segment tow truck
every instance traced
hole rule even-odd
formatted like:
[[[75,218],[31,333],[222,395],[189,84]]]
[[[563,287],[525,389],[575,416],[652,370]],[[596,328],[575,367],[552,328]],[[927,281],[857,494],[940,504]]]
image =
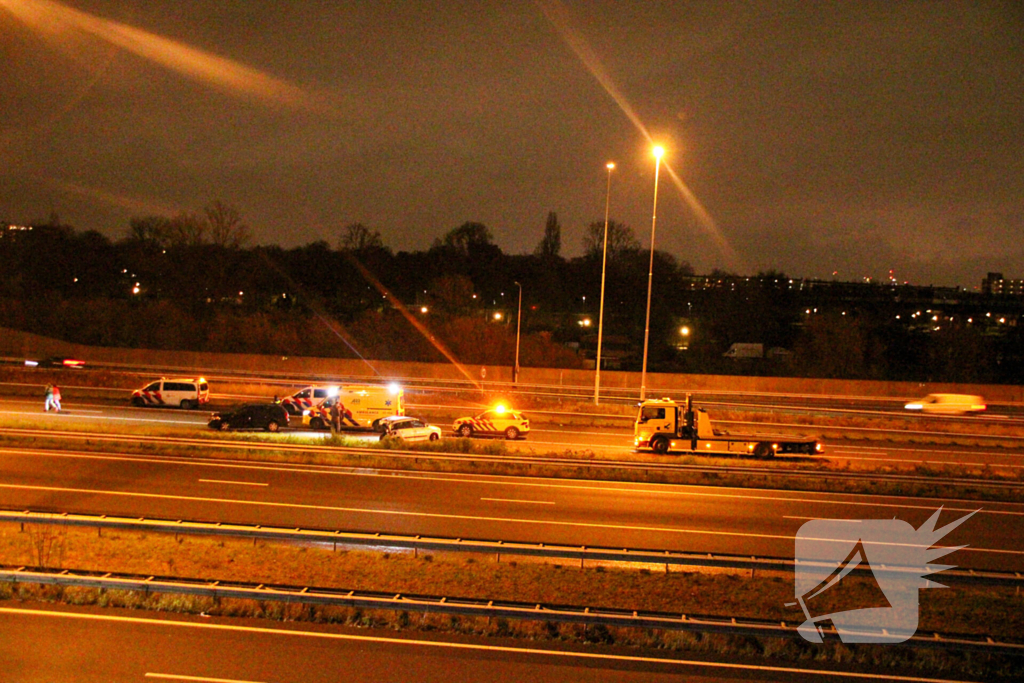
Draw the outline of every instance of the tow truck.
[[[650,450],[657,454],[665,454],[673,451],[691,453],[727,453],[751,455],[758,458],[769,458],[778,453],[819,454],[825,450],[823,444],[814,437],[761,434],[734,434],[714,428],[710,417],[703,408],[694,409],[691,398],[688,394],[686,400],[681,402],[668,398],[649,400],[640,403],[634,431],[634,445],[637,450]]]

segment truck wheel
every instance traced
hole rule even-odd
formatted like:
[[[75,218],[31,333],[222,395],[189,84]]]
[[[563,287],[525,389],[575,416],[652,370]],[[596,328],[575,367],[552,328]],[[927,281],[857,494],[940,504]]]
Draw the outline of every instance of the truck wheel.
[[[468,437],[472,436],[473,431],[471,425],[462,425],[458,431],[459,435],[463,437]]]
[[[666,454],[669,449],[669,439],[662,437],[657,437],[652,440],[651,447],[652,451],[657,454]]]
[[[774,457],[775,453],[770,443],[764,442],[760,442],[754,447],[753,456],[756,458],[770,458]]]
[[[507,440],[514,440],[518,438],[519,432],[517,428],[513,427],[508,427],[505,431],[505,436]]]
[[[280,430],[280,426],[277,422],[272,420],[267,425],[266,429],[270,432],[275,433]]]
[[[221,431],[228,431],[230,428],[230,424],[226,421],[222,421],[218,423],[218,429]]]
[[[144,400],[140,397],[133,397],[131,400],[132,405],[136,407],[144,407],[146,404]]]
[[[315,430],[319,430],[324,429],[326,425],[322,419],[318,417],[310,419],[310,427]]]

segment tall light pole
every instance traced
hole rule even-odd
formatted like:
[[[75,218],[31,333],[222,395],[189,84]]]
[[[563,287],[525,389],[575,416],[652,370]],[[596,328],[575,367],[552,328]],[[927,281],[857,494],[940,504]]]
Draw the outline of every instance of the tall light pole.
[[[594,398],[595,405],[599,405],[599,395],[603,329],[603,313],[605,294],[605,284],[607,253],[607,246],[610,200],[610,185],[611,173],[615,166],[614,162],[607,162],[606,167],[608,172],[607,177],[606,202],[604,229],[601,286],[599,310],[599,323],[596,358],[596,364]]]
[[[647,297],[645,332],[643,360],[640,396],[642,402],[645,398],[646,390],[646,377],[649,341],[651,297],[652,288],[656,219],[657,195],[660,165],[660,160],[664,153],[663,147],[655,146],[652,151],[656,161],[656,172],[655,176],[650,252],[650,264]]]
[[[522,300],[522,285],[516,281],[515,283],[519,288],[517,323],[516,346],[515,361],[513,371],[513,383],[518,383],[519,367],[519,358],[520,338],[521,322]]]

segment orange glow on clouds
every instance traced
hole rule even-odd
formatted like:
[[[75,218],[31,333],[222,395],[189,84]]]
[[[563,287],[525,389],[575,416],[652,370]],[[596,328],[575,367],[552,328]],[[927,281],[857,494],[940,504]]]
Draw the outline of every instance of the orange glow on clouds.
[[[327,111],[327,105],[301,88],[255,69],[126,24],[101,18],[66,6],[54,0],[0,0],[0,6],[42,36],[65,47],[76,37],[89,36],[112,45],[199,82],[226,92],[296,109]]]

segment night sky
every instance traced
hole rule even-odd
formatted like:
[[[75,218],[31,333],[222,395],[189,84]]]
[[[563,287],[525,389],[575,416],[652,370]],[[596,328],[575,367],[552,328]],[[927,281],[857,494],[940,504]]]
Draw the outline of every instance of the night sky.
[[[306,2],[279,0],[75,0],[0,0],[0,221],[31,222],[57,214],[63,223],[121,239],[132,216],[197,212],[216,199],[238,208],[258,243],[297,246],[323,239],[335,246],[341,227],[359,221],[381,232],[385,244],[396,250],[420,250],[465,221],[483,222],[506,253],[531,253],[541,240],[548,211],[558,212],[565,257],[580,255],[585,224],[604,219],[608,160],[618,164],[611,177],[611,218],[630,225],[645,246],[649,244],[655,172],[652,142],[666,147],[659,178],[656,245],[705,274],[715,267],[746,275],[773,268],[793,277],[887,280],[891,268],[898,282],[976,287],[989,270],[1024,279],[1024,2],[656,2],[490,0]]]

